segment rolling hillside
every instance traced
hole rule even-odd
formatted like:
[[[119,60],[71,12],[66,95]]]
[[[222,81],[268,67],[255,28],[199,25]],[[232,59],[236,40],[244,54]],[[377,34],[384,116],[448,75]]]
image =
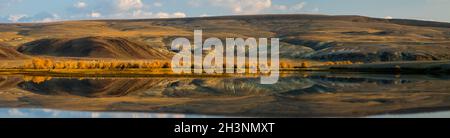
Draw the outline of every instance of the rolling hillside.
[[[26,43],[18,48],[19,52],[31,55],[41,55],[63,57],[80,57],[103,58],[108,58],[131,59],[168,59],[170,55],[168,52],[160,51],[145,44],[133,42],[128,40],[124,38],[98,37],[83,37],[85,38],[71,39],[42,39]]]
[[[0,43],[0,60],[4,60],[21,59],[25,59],[29,57],[25,55],[22,55],[24,54],[17,52],[19,51],[16,51],[15,47],[8,46],[5,44]]]
[[[336,61],[347,60],[368,62],[385,61],[450,60],[450,23],[396,19],[382,19],[357,16],[296,15],[256,15],[254,16],[231,16],[196,18],[164,19],[113,20],[70,21],[62,22],[31,24],[0,24],[0,42],[19,47],[19,51],[29,55],[42,55],[64,57],[79,57],[131,59],[157,59],[170,57],[171,52],[169,48],[172,40],[178,37],[185,37],[192,38],[194,29],[202,29],[205,38],[216,37],[223,39],[230,37],[257,37],[263,37],[267,38],[276,37],[280,38],[281,44],[281,57],[289,59],[310,59],[328,61]]]

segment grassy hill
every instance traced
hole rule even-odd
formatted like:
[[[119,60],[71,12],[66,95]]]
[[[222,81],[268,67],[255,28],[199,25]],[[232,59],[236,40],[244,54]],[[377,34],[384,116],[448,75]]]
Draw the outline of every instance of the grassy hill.
[[[18,48],[18,51],[25,54],[34,55],[41,55],[63,57],[80,57],[103,58],[108,58],[131,59],[169,59],[170,54],[169,52],[159,51],[156,49],[149,46],[144,43],[139,43],[128,40],[123,38],[117,37],[83,37],[85,38],[69,39],[58,38],[48,39],[42,39],[23,44],[23,45]]]
[[[45,23],[0,24],[0,42],[19,47],[19,51],[32,56],[40,55],[64,57],[81,57],[131,59],[157,59],[164,58],[173,53],[169,48],[171,41],[178,37],[185,37],[192,38],[194,29],[202,29],[205,38],[216,37],[223,39],[230,37],[257,37],[263,37],[267,38],[276,37],[280,38],[281,44],[281,57],[289,59],[308,59],[328,61],[341,61],[346,60],[367,62],[388,61],[444,60],[450,59],[450,23],[397,19],[390,20],[357,16],[296,15],[255,15],[251,16],[231,16],[196,18],[164,19],[113,20],[67,21],[63,22]]]
[[[22,55],[24,54],[17,52],[19,51],[16,51],[15,47],[9,46],[6,44],[4,44],[0,43],[0,60],[6,60],[21,59],[25,59],[29,57],[25,55]]]

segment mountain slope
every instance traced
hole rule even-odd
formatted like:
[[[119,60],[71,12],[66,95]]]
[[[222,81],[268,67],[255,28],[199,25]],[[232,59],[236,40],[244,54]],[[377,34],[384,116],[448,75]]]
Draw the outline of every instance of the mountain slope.
[[[193,18],[163,19],[113,20],[74,21],[33,24],[0,24],[0,30],[7,33],[0,33],[0,36],[4,35],[12,38],[2,41],[12,45],[21,46],[20,50],[26,54],[37,55],[114,58],[146,58],[151,55],[155,58],[166,57],[173,53],[168,50],[173,39],[180,37],[185,37],[192,39],[194,29],[202,29],[204,38],[215,37],[220,39],[242,37],[271,38],[275,37],[280,38],[281,44],[280,52],[282,58],[295,59],[312,59],[328,61],[346,60],[370,62],[387,61],[434,60],[441,60],[450,59],[450,23],[399,19],[383,19],[357,16],[298,15],[260,15]],[[112,38],[121,40],[113,41],[107,40]],[[122,44],[127,45],[123,51]],[[141,45],[148,45],[150,49]],[[70,51],[63,51],[68,47]],[[39,48],[31,48],[36,45]],[[80,43],[82,46],[74,43]]]
[[[0,60],[4,60],[17,59],[23,59],[28,58],[28,57],[16,51],[15,47],[8,46],[5,44],[0,43]]]
[[[169,58],[169,54],[162,51],[159,51],[145,44],[136,43],[131,41],[124,38],[116,37],[118,38],[110,37],[83,37],[85,38],[65,39],[42,39],[27,43],[24,44],[18,48],[18,51],[26,54],[33,55],[42,55],[64,57],[79,57],[102,58],[132,59],[165,59]]]

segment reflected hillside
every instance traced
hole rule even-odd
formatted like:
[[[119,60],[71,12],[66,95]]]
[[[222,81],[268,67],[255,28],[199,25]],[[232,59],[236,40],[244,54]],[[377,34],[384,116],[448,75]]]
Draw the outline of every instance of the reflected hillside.
[[[87,97],[118,97],[127,96],[150,97],[215,97],[259,95],[268,95],[272,94],[289,95],[296,95],[320,93],[353,92],[424,92],[431,91],[446,92],[450,87],[450,81],[440,78],[436,78],[432,76],[416,76],[412,75],[406,76],[384,75],[371,75],[357,74],[353,75],[345,74],[326,74],[318,73],[311,76],[306,76],[290,75],[280,78],[280,81],[274,85],[264,85],[259,83],[260,79],[252,77],[230,78],[137,78],[62,78],[34,77],[31,79],[16,83],[19,88],[33,93],[45,95],[57,95],[61,96],[68,95]],[[5,82],[6,84],[15,82]]]
[[[18,77],[8,76],[0,76],[0,91],[3,91],[11,89],[16,87],[19,83],[23,82],[22,78]]]
[[[232,116],[267,117],[339,117],[380,115],[388,113],[419,113],[450,110],[450,81],[448,77],[441,75],[432,76],[428,75],[394,75],[372,74],[347,74],[320,72],[311,72],[304,74],[283,74],[277,84],[271,85],[263,85],[259,83],[260,79],[256,77],[244,76],[234,78],[228,77],[182,78],[171,77],[125,78],[76,78],[8,76],[0,77],[0,108],[42,108],[87,111],[110,111],[133,112],[168,113]]]
[[[153,90],[163,89],[159,87],[168,85],[172,83],[171,80],[163,79],[88,79],[66,78],[51,78],[53,79],[46,80],[42,82],[28,81],[24,81],[18,84],[18,87],[24,90],[39,94],[48,95],[72,95],[88,97],[117,97],[129,95],[131,93],[139,93],[137,92],[151,93],[151,89]],[[150,91],[144,91],[149,89]]]

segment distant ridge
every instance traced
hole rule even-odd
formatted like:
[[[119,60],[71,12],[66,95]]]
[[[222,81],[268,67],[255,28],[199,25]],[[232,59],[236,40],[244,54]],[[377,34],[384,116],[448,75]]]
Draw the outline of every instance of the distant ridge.
[[[174,21],[178,20],[182,21],[197,20],[206,20],[229,19],[266,19],[264,20],[271,19],[281,19],[285,20],[303,18],[301,19],[320,20],[332,20],[355,21],[378,22],[386,22],[398,24],[403,25],[417,26],[430,27],[443,27],[450,28],[450,22],[432,21],[413,19],[385,19],[381,18],[369,17],[357,15],[333,15],[311,14],[263,14],[259,15],[230,15],[220,16],[198,17],[174,18],[162,18],[140,19],[113,19],[91,20],[85,20],[88,21]]]

